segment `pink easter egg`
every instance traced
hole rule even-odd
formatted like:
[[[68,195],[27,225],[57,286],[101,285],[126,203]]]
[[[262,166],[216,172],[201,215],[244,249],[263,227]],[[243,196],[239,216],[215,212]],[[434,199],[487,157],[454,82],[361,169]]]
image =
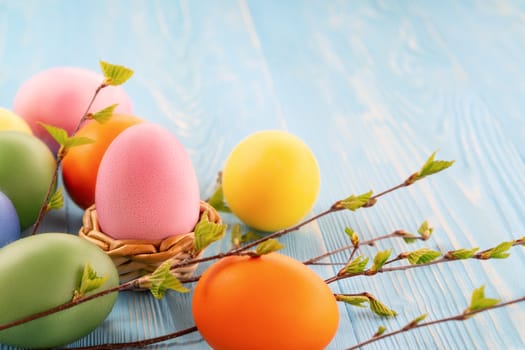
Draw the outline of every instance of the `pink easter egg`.
[[[140,239],[155,240],[192,231],[199,217],[200,199],[198,181],[190,157],[181,143],[166,129],[156,124],[142,123],[128,128],[116,137],[104,154],[98,172],[95,193],[95,202],[99,223],[103,232],[116,239]]]
[[[104,78],[101,74],[85,69],[73,67],[54,67],[40,72],[28,79],[19,89],[15,97],[13,105],[13,111],[27,122],[36,136],[46,143],[54,153],[59,148],[57,144],[39,123],[40,122],[63,128],[71,135],[80,119],[85,112],[98,86],[103,82]],[[121,86],[109,86],[101,90],[89,111],[95,112],[114,104],[118,104],[115,113],[132,114],[131,100]]]

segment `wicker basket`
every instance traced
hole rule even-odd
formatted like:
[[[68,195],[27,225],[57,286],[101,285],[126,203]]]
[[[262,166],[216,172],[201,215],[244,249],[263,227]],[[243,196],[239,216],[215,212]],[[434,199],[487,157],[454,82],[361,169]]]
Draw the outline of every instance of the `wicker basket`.
[[[160,265],[168,259],[173,259],[173,265],[190,258],[197,258],[193,252],[194,242],[194,233],[192,232],[169,237],[162,240],[120,240],[114,239],[102,232],[99,225],[95,206],[93,205],[84,211],[83,224],[79,232],[80,237],[96,244],[110,256],[116,266],[119,273],[120,282],[124,283],[152,272]],[[208,218],[211,222],[222,223],[222,219],[214,208],[202,200],[200,206],[200,216],[207,212]],[[171,272],[178,278],[185,278],[190,276],[196,268],[198,264],[192,264],[175,269]]]

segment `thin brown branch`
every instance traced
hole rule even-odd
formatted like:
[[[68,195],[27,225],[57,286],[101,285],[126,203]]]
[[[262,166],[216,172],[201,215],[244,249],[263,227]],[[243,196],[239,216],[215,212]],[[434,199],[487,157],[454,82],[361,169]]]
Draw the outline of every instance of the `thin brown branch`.
[[[102,89],[108,86],[107,84],[106,86],[105,81],[98,86],[93,95],[84,113],[75,128],[72,134],[76,134],[79,130],[83,123],[83,122],[87,120],[90,112],[89,112],[96,98]]]
[[[304,264],[309,265],[313,264],[322,259],[338,253],[342,252],[346,250],[353,249],[349,260],[352,260],[356,250],[354,244],[350,244],[325,253],[316,257],[314,257],[303,262]],[[359,246],[365,245],[372,246],[378,241],[387,239],[392,238],[404,238],[397,233],[401,230],[397,230],[391,233],[364,241],[360,242]],[[415,236],[411,239],[425,240],[422,236]]]
[[[229,256],[235,255],[239,255],[249,249],[254,247],[263,242],[273,238],[277,238],[289,233],[295,231],[312,222],[339,209],[328,209],[296,225],[289,228],[274,232],[264,237],[237,248],[231,250],[227,252],[220,253],[206,257],[202,258],[193,259],[189,259],[173,265],[171,269],[175,269],[186,266],[209,261],[220,259]]]
[[[354,350],[359,349],[367,345],[385,338],[389,337],[418,328],[431,326],[436,324],[448,322],[453,321],[464,321],[473,316],[480,313],[504,307],[513,304],[519,303],[525,301],[525,296],[519,298],[474,311],[465,312],[454,316],[426,322],[411,324],[395,331],[384,333],[381,335],[375,336],[367,340],[346,349],[347,350]]]
[[[30,315],[8,323],[0,325],[0,331],[20,325],[58,312],[68,309],[77,305],[111,293],[127,290],[137,287],[138,280],[134,280],[115,287],[107,289],[97,293],[91,294],[91,295],[76,299],[71,301],[46,310]]]
[[[376,200],[381,197],[385,195],[401,188],[406,187],[410,185],[411,184],[406,181],[404,181],[404,182],[386,190],[375,195],[374,195],[370,198],[372,201]]]
[[[444,263],[452,262],[455,261],[468,260],[472,259],[477,260],[488,260],[483,254],[494,248],[490,248],[476,254],[471,257],[467,259],[457,259],[452,257],[448,254],[445,254],[440,258],[426,263],[410,265],[406,265],[390,267],[384,267],[376,271],[372,271],[371,268],[358,273],[351,273],[353,274],[344,273],[325,279],[325,283],[329,284],[340,280],[363,275],[368,276],[372,276],[378,273],[384,273],[397,271],[401,271]],[[385,265],[398,261],[402,260],[403,256],[407,256],[407,253],[401,253],[397,257],[386,262]],[[512,246],[516,246],[521,245],[524,243],[522,238],[512,241]]]
[[[77,347],[67,348],[67,350],[105,350],[118,349],[139,348],[177,338],[198,331],[197,327],[194,326],[184,329],[171,333],[162,336],[135,341],[128,342],[110,343],[103,344],[83,347]]]
[[[59,169],[61,161],[61,158],[58,158],[55,167],[50,184],[47,190],[42,206],[41,206],[36,220],[33,227],[31,235],[35,235],[41,223],[43,218],[48,211],[48,204],[52,194],[57,182]]]
[[[64,149],[60,146],[57,154],[56,165],[52,177],[51,181],[40,209],[32,230],[31,235],[35,235],[44,217],[48,211],[48,204],[58,180],[58,175],[62,161],[65,155]],[[85,120],[87,120],[88,113],[100,91],[107,86],[104,82],[98,86],[93,95],[90,101],[86,110],[80,119],[75,128],[72,135],[76,134]]]
[[[345,208],[335,205],[339,202],[337,200],[330,208],[323,211],[314,216],[303,221],[298,224],[285,229],[280,230],[267,235],[242,246],[231,250],[225,253],[221,253],[203,258],[191,259],[173,265],[171,269],[176,269],[182,267],[198,263],[205,262],[222,258],[232,255],[236,255],[247,250],[255,247],[259,244],[270,239],[275,239],[287,234],[298,230],[304,226],[334,212],[345,210]],[[377,199],[398,189],[408,186],[406,181],[371,197],[371,201],[377,201]],[[370,206],[364,206],[365,209]],[[363,244],[367,244],[364,241]]]

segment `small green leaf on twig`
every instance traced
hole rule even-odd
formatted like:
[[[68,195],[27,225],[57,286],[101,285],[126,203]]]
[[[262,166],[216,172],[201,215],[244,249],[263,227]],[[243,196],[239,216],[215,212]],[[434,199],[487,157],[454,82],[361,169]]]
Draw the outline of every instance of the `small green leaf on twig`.
[[[171,289],[178,292],[183,293],[189,292],[190,290],[183,286],[183,285],[170,271],[172,262],[169,260],[167,260],[158,267],[147,279],[147,283],[150,291],[153,296],[158,299],[162,299],[167,291]]]
[[[355,258],[342,269],[340,273],[344,274],[348,274],[352,275],[361,273],[365,270],[367,265],[369,261],[369,257],[362,258],[364,257],[360,255]]]
[[[52,195],[49,200],[46,206],[46,210],[56,210],[61,208],[64,204],[64,200],[61,187],[59,187]]]
[[[74,290],[73,300],[76,300],[84,296],[88,293],[93,291],[99,288],[108,280],[109,276],[105,275],[106,276],[99,277],[88,262],[85,264],[78,288]]]
[[[253,231],[249,231],[245,233],[244,233],[241,238],[241,242],[242,244],[247,243],[258,240],[259,239],[265,236],[264,235],[264,234]]]
[[[434,230],[429,224],[427,220],[425,220],[420,226],[418,229],[418,233],[419,233],[423,240],[428,240],[432,234]]]
[[[39,123],[52,137],[60,146],[59,157],[62,159],[70,148],[86,144],[92,143],[95,141],[86,137],[78,137],[74,136],[70,138],[67,133],[64,129],[43,123]]]
[[[264,234],[252,231],[249,231],[245,233],[242,233],[241,226],[238,222],[232,226],[230,233],[231,231],[231,242],[233,246],[237,248],[246,243],[247,243],[260,239],[265,236],[264,235]]]
[[[391,309],[375,298],[370,298],[370,309],[375,313],[378,315],[383,316],[396,316],[397,314],[398,313]]]
[[[398,230],[394,232],[395,235],[402,238],[405,242],[405,243],[409,244],[414,243],[417,239],[418,241],[418,237],[404,230]]]
[[[336,294],[335,296],[337,301],[340,301],[353,306],[364,308],[367,306],[363,305],[363,304],[369,302],[369,298],[367,296],[363,295],[354,295]]]
[[[417,181],[446,169],[454,164],[455,161],[451,161],[435,160],[436,151],[431,154],[431,155],[424,164],[419,171],[408,178],[405,183],[406,185],[410,185]]]
[[[502,259],[506,258],[511,254],[506,252],[513,246],[514,242],[510,241],[511,242],[503,242],[499,244],[495,247],[493,248],[480,253],[480,259]]]
[[[104,85],[112,85],[114,86],[123,84],[133,75],[134,71],[126,67],[120,65],[116,65],[100,60],[100,66],[102,70],[105,80]]]
[[[274,239],[268,239],[257,246],[255,250],[255,255],[259,256],[271,253],[280,250],[284,248],[284,245],[279,242],[278,240]]]
[[[450,260],[457,260],[468,259],[472,258],[479,249],[479,247],[474,247],[476,248],[468,249],[459,249],[451,251],[448,252],[444,257]]]
[[[408,324],[401,329],[406,330],[408,330],[412,328],[413,328],[427,317],[427,314],[422,314],[408,323]]]
[[[76,136],[72,136],[74,137],[69,137],[64,145],[65,148],[68,149],[79,146],[93,143],[96,142],[92,139],[87,137]]]
[[[372,337],[373,338],[375,338],[380,336],[388,329],[385,326],[381,325],[379,325],[377,330]]]
[[[409,253],[407,257],[408,262],[412,265],[416,265],[428,263],[435,260],[436,259],[441,256],[441,252],[432,250],[427,248],[423,248],[416,250]]]
[[[231,235],[231,242],[233,246],[233,247],[237,248],[241,246],[242,240],[242,236],[241,225],[238,223],[237,223],[233,225],[232,226],[230,231]]]
[[[464,312],[465,315],[467,315],[471,312],[491,307],[499,303],[501,300],[490,298],[485,297],[484,289],[484,285],[473,291],[470,304],[468,308]]]
[[[46,130],[50,135],[59,145],[64,146],[65,146],[67,141],[69,138],[67,131],[61,128],[51,125],[39,122],[40,125],[46,129]]]
[[[379,271],[383,266],[391,255],[391,250],[385,250],[377,253],[374,259],[372,267],[370,269],[370,273],[375,273]]]
[[[103,124],[109,121],[113,115],[115,108],[119,105],[117,104],[113,104],[95,113],[87,115],[89,119],[92,119],[101,124]]]
[[[229,208],[225,202],[224,197],[222,185],[219,184],[216,188],[214,192],[211,196],[207,201],[210,205],[220,212],[224,212],[231,213],[231,209]]]
[[[345,232],[348,236],[350,238],[351,242],[354,247],[358,247],[359,245],[359,237],[357,233],[352,229],[348,227],[345,227]]]
[[[195,252],[198,253],[205,249],[207,247],[214,242],[220,240],[225,235],[227,224],[219,224],[209,221],[207,211],[201,215],[201,219],[195,227],[194,232],[195,237],[194,248]]]
[[[373,205],[371,198],[373,194],[373,191],[370,191],[357,196],[352,195],[344,199],[337,202],[336,204],[336,208],[345,209],[349,210],[354,211],[366,205]]]
[[[363,293],[354,295],[348,294],[335,294],[336,300],[341,301],[347,304],[354,306],[360,307],[364,307],[364,303],[368,302],[371,310],[376,314],[382,316],[396,316],[397,314],[396,312],[385,305],[381,302],[374,296],[367,292]]]

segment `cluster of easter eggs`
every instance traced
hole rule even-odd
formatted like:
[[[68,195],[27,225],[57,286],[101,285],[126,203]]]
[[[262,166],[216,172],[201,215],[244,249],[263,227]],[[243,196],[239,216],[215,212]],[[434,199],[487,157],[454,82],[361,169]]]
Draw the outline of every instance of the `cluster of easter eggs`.
[[[35,220],[52,178],[55,166],[55,157],[44,143],[32,135],[31,129],[23,120],[13,113],[5,109],[0,109],[0,214],[2,226],[0,233],[0,246],[4,245],[19,238],[21,231],[29,227]]]
[[[132,114],[130,99],[121,87],[110,86],[102,89],[93,104],[90,111],[95,112],[116,103],[115,114],[108,123],[101,124],[90,120],[75,135],[91,138],[95,143],[71,148],[65,156],[61,167],[64,186],[72,200],[79,206],[84,209],[96,203],[100,224],[107,234],[117,239],[158,239],[181,233],[190,232],[198,219],[199,207],[199,187],[191,161],[184,148],[169,131],[157,125],[147,123]],[[56,164],[55,157],[58,145],[43,127],[42,123],[63,128],[69,135],[74,131],[94,92],[104,79],[100,74],[79,68],[61,67],[46,70],[35,75],[22,85],[15,97],[12,111],[0,109],[0,191],[4,193],[0,200],[0,213],[6,226],[8,221],[10,230],[2,230],[2,243],[7,243],[14,240],[34,223],[49,187]],[[125,133],[113,144],[115,140],[123,131],[135,125],[132,131]],[[20,223],[17,228],[13,207]]]
[[[107,283],[91,293],[118,285],[118,274],[112,262],[98,247],[71,234],[47,233],[20,239],[21,233],[34,224],[55,170],[57,145],[40,123],[49,124],[73,132],[103,77],[99,74],[79,68],[62,67],[46,70],[32,77],[21,86],[15,98],[12,111],[0,108],[0,285],[9,285],[13,288],[0,290],[0,325],[67,302],[78,283],[78,273],[88,261],[99,274],[109,276]],[[182,144],[165,128],[133,115],[130,99],[121,87],[103,88],[89,111],[95,112],[117,102],[115,113],[108,123],[85,122],[74,136],[88,137],[95,142],[69,149],[62,162],[61,177],[70,199],[83,210],[95,204],[101,231],[116,239],[158,240],[192,231],[199,219],[200,196],[198,180],[189,155]],[[193,304],[194,319],[204,338],[215,349],[245,349],[259,343],[257,348],[322,349],[328,344],[336,331],[338,319],[335,299],[326,285],[314,272],[292,258],[274,253],[261,257],[232,257],[221,260],[208,269],[196,287]],[[286,131],[258,131],[239,142],[226,160],[223,172],[223,189],[226,203],[241,221],[259,231],[274,231],[292,226],[305,217],[314,205],[320,186],[320,173],[315,157],[304,142]],[[106,318],[116,300],[116,294],[111,294],[74,308],[0,332],[0,343],[32,348],[61,346],[86,335]],[[250,314],[236,313],[240,310],[256,310],[255,323]],[[228,329],[235,333],[226,334],[224,326],[233,320],[239,321]],[[264,328],[271,329],[272,336],[260,331]],[[47,329],[58,329],[55,334]],[[262,291],[266,294],[253,297]]]

